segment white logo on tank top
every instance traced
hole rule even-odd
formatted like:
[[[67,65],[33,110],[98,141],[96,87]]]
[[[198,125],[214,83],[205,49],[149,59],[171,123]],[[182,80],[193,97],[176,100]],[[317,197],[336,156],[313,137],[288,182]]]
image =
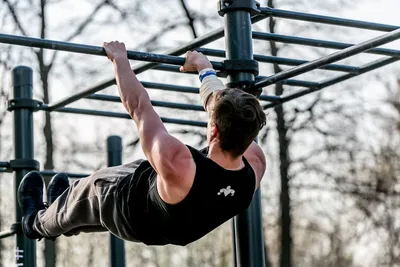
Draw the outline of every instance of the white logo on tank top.
[[[227,188],[224,188],[220,189],[220,191],[216,194],[219,195],[224,194],[225,197],[229,195],[229,193],[232,197],[235,193],[235,190],[231,189],[231,186],[227,186]]]

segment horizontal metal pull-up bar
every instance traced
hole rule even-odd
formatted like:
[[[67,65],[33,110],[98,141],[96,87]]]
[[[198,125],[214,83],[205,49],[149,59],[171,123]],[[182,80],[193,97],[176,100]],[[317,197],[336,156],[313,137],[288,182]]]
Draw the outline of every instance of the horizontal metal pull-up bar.
[[[202,106],[198,105],[187,104],[158,101],[151,100],[151,102],[153,106],[170,108],[187,110],[200,111],[204,111],[204,109]],[[86,99],[97,100],[111,102],[121,103],[121,100],[119,96],[115,96],[100,94],[96,94],[86,97]]]
[[[164,53],[171,56],[177,56],[185,53],[189,50],[192,50],[217,40],[224,36],[224,26],[209,33],[195,39],[189,42],[178,47]],[[97,85],[84,90],[72,96],[63,99],[51,106],[51,110],[55,110],[65,106],[74,102],[80,99],[98,92],[115,84],[116,82],[114,78],[112,78],[101,83]],[[133,71],[137,74],[139,74],[150,69],[157,67],[161,63],[141,63],[133,67]],[[266,16],[262,14],[259,14],[251,18],[253,24],[266,18]]]
[[[116,118],[131,119],[130,115],[125,113],[121,113],[105,111],[92,110],[73,108],[61,108],[53,111],[64,113],[66,113],[88,115],[107,117]],[[161,117],[161,120],[165,123],[171,123],[175,124],[192,126],[201,127],[207,127],[207,123],[205,122],[177,119],[167,118]],[[37,110],[50,111],[49,106],[45,105],[41,105]]]
[[[66,42],[36,38],[21,36],[4,34],[0,34],[0,43],[4,43],[39,48],[62,51],[92,55],[101,56],[106,56],[106,52],[105,52],[103,47]],[[132,51],[128,50],[127,55],[129,59],[149,62],[160,63],[165,63],[182,66],[185,62],[185,58],[183,57],[159,54],[144,52]],[[211,62],[214,68],[218,70],[222,69],[223,65],[221,62]]]
[[[320,83],[316,82],[308,81],[297,80],[291,79],[287,79],[289,80],[283,80],[276,83],[281,83],[286,85],[303,87],[312,88],[316,88],[320,86]],[[265,76],[258,76],[257,79],[259,81],[263,80],[269,77]]]
[[[3,172],[7,172],[9,168],[9,162],[0,162],[0,173]]]
[[[186,93],[198,94],[199,92],[199,88],[195,87],[185,86],[177,85],[165,84],[161,83],[149,82],[141,81],[141,83],[145,88],[152,89],[156,89],[160,90],[177,92]]]
[[[10,230],[6,231],[0,232],[0,239],[6,238],[12,236],[16,234],[16,231],[12,230]]]
[[[362,66],[359,74],[357,75],[349,75],[351,74],[342,75],[338,77],[326,80],[321,82],[321,88],[324,88],[333,85],[351,78],[371,71],[385,66],[391,64],[400,60],[400,58],[382,58],[369,63]]]
[[[43,170],[39,172],[39,173],[44,176],[53,176],[59,173],[61,173],[65,174],[70,178],[85,178],[91,175],[89,174],[72,173],[68,172],[58,172],[51,170]]]
[[[8,168],[9,166],[9,162],[0,162],[0,168]]]
[[[274,103],[268,104],[263,106],[264,109],[268,109],[292,100],[309,94],[323,89],[330,86],[337,84],[341,82],[360,75],[371,71],[390,64],[395,62],[399,60],[398,58],[385,58],[383,59],[379,59],[373,62],[369,63],[365,65],[360,68],[360,73],[356,74],[347,74],[331,79],[329,79],[321,83],[321,85],[319,88],[303,90],[286,96],[281,96],[281,103]]]
[[[186,86],[182,86],[167,84],[158,83],[141,81],[142,85],[146,88],[153,89],[157,89],[167,91],[198,94],[199,92],[199,88],[195,87]],[[289,85],[297,86],[301,86],[299,84],[304,87],[317,87],[321,84],[313,82],[301,81],[290,80],[282,82]],[[156,70],[167,71],[180,71],[176,66],[172,66],[163,64],[155,68]],[[269,95],[262,95],[258,98],[263,101],[275,102],[280,100],[279,96]],[[256,77],[260,80],[267,77],[261,76]],[[293,81],[293,85],[291,82]]]
[[[268,63],[274,63],[283,65],[296,66],[303,64],[309,61],[287,58],[273,56],[269,56],[254,54],[254,60],[261,62]],[[359,67],[336,64],[332,64],[324,66],[320,68],[333,71],[339,71],[352,73],[356,73],[359,71]],[[204,48],[195,49],[200,52],[208,56],[223,57],[227,56],[226,55],[224,50],[220,50]]]
[[[294,86],[307,87],[312,88],[317,87],[321,84],[314,82],[293,79],[289,80],[281,81],[283,84],[286,84]],[[153,69],[156,70],[171,72],[179,72],[179,67],[170,65],[163,64]],[[275,101],[273,100],[277,97],[275,96],[266,95],[262,95],[258,98],[261,100],[270,101]],[[266,76],[258,76],[257,75],[256,80],[261,80],[267,78]],[[221,75],[218,71],[216,76],[220,77],[224,77],[224,75]]]
[[[256,83],[254,87],[259,88],[264,87],[275,83],[284,80],[288,79],[307,72],[328,64],[344,59],[368,50],[381,45],[385,44],[400,38],[400,29],[391,32],[367,41],[361,43],[337,52],[318,59],[301,65],[281,72],[271,76],[263,80]]]
[[[151,82],[141,81],[142,85],[146,88],[153,89],[186,93],[198,94],[200,89],[196,87],[176,85],[166,84]],[[48,109],[51,111],[54,111],[78,100],[84,98],[90,97],[94,94],[87,95],[88,92],[95,92],[100,91],[99,86],[96,86],[91,89],[68,98],[49,105]],[[180,72],[178,66],[162,64],[154,68],[156,70],[172,72]],[[273,102],[275,101],[279,101],[279,97],[273,96],[261,95],[259,98],[260,100]],[[293,81],[293,85],[309,87],[307,86],[318,86],[319,84],[300,81],[297,82]],[[111,86],[115,84],[113,79],[108,86]]]
[[[320,85],[320,83],[316,82],[299,80],[291,79],[287,80],[280,81],[280,83],[292,86],[306,87],[309,88],[318,88]],[[174,66],[170,65],[163,64],[153,69],[156,70],[172,72],[179,72],[179,67]],[[269,95],[261,95],[259,98],[260,100],[272,102],[279,102],[279,96]],[[268,78],[265,76],[257,76],[256,79],[257,81],[262,80]],[[217,76],[221,77],[223,75],[220,75],[217,71]]]
[[[270,16],[289,19],[311,22],[327,24],[356,28],[366,29],[370,30],[383,31],[389,32],[400,28],[399,26],[363,21],[348,19],[334,17],[321,15],[303,13],[301,12],[290,11],[277,9],[265,7],[260,8],[261,13]]]
[[[345,49],[352,46],[356,44],[345,43],[315,39],[299,37],[289,36],[277,34],[258,32],[253,32],[253,39],[272,41],[293,44],[309,46],[316,47],[328,48],[333,49]],[[367,51],[363,51],[366,53],[389,56],[400,56],[400,50],[391,49],[383,48],[375,48]]]

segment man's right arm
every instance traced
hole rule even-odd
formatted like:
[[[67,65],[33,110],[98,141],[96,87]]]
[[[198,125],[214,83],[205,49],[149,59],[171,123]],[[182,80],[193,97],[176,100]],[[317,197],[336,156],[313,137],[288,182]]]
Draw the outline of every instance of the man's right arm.
[[[204,107],[210,117],[214,106],[214,97],[213,97],[215,93],[226,88],[222,81],[215,75],[205,75],[201,82],[200,92],[200,96]],[[252,142],[244,154],[244,157],[248,160],[252,167],[255,172],[257,180],[256,187],[258,188],[260,182],[264,175],[266,168],[266,161],[265,156],[260,146],[256,142]],[[181,67],[180,71],[196,71],[200,74],[203,70],[212,69],[212,65],[209,61],[206,56],[201,53],[195,52],[188,52],[186,61],[184,66]]]
[[[186,60],[184,66],[180,67],[180,71],[184,72],[189,71],[197,71],[200,77],[201,83],[199,94],[204,108],[210,117],[213,106],[213,95],[217,92],[226,88],[222,81],[217,77],[212,65],[206,56],[201,53],[194,51],[189,51],[186,56]]]

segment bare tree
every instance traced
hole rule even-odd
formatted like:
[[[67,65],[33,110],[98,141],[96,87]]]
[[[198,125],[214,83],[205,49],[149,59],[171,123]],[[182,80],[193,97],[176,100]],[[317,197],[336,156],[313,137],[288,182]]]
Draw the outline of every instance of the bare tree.
[[[290,140],[287,135],[288,130],[286,122],[284,109],[282,105],[278,105],[275,109],[277,128],[279,142],[279,154],[280,166],[279,170],[281,179],[280,207],[281,241],[281,246],[280,267],[288,267],[292,266],[292,254],[291,250],[292,242],[292,236],[291,232],[292,228],[290,199],[289,180],[290,157],[288,151],[290,144]],[[270,41],[271,56],[278,56],[279,49],[274,41]],[[275,85],[275,95],[280,96],[282,95],[284,91],[283,84],[280,83]],[[275,20],[270,17],[269,24],[269,31],[274,34],[275,31]],[[278,73],[282,71],[278,64],[274,64],[274,72]],[[268,0],[268,7],[274,7],[274,0]]]
[[[297,209],[297,205],[303,207],[310,204],[311,199],[303,201],[297,197],[292,197],[299,195],[291,193],[291,187],[303,179],[302,177],[308,178],[314,171],[316,175],[324,175],[325,179],[337,181],[342,174],[330,173],[324,167],[329,166],[328,161],[339,165],[346,160],[337,156],[339,154],[351,155],[351,147],[341,145],[345,142],[354,141],[355,130],[349,126],[356,124],[355,115],[360,113],[360,109],[350,107],[322,92],[303,98],[301,102],[297,101],[283,105],[279,105],[274,108],[274,115],[277,138],[277,164],[280,189],[279,195],[280,205],[279,215],[280,235],[279,250],[280,254],[279,261],[280,267],[290,267],[301,259],[294,258],[293,249],[294,239],[298,232],[294,229],[293,221],[298,219],[293,217]],[[292,54],[303,55],[307,58],[313,55],[319,56],[324,54],[324,50],[301,48],[269,41],[269,51],[272,56]],[[298,25],[288,22],[284,22],[297,32],[306,32],[321,27],[317,25],[303,24]],[[274,84],[275,95],[284,95],[288,90],[282,83]],[[268,31],[274,34],[277,30],[277,20],[270,16],[268,26]],[[268,0],[268,6],[273,7],[278,4],[287,4],[287,1],[280,1]],[[277,64],[273,64],[273,72],[278,73],[285,69]],[[316,79],[317,75],[309,74],[303,77]],[[354,102],[358,101],[355,94],[350,94]],[[302,191],[308,190],[306,185]],[[302,219],[307,220],[303,215]]]
[[[6,161],[10,160],[11,156],[12,150],[7,144],[12,141],[11,132],[8,132],[8,125],[10,121],[10,117],[7,111],[6,103],[9,98],[9,79],[7,75],[11,68],[11,67],[8,63],[12,56],[10,52],[10,47],[5,47],[0,55],[0,124],[0,161]],[[10,197],[5,193],[11,185],[10,180],[12,175],[0,173],[0,207],[6,206],[8,201],[4,201],[5,197]],[[4,251],[8,249],[4,241],[0,239],[0,266],[6,266],[3,256]],[[4,212],[0,212],[0,231],[8,230],[10,226],[9,224],[2,224],[4,220],[8,214]]]

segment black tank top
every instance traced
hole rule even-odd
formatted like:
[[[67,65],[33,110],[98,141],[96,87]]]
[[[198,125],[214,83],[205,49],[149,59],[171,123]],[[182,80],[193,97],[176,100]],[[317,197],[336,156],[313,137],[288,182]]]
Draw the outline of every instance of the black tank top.
[[[122,188],[122,211],[138,239],[148,245],[160,245],[171,244],[184,246],[202,237],[228,220],[246,209],[252,200],[256,184],[255,172],[243,156],[245,167],[237,171],[226,170],[207,157],[207,149],[200,151],[188,146],[196,165],[196,172],[193,184],[187,196],[180,202],[176,204],[165,203],[158,194],[156,179],[157,175],[148,161],[143,161],[129,180]]]

